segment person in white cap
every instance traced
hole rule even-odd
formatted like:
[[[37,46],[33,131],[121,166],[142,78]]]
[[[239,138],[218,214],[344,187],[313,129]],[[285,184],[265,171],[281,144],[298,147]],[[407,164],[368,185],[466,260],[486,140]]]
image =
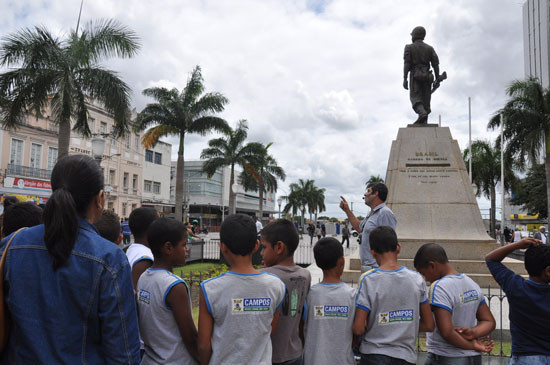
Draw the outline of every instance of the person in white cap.
[[[546,234],[545,231],[545,226],[540,226],[539,231],[534,234],[533,238],[537,239],[542,241],[542,244],[546,244],[547,240]]]

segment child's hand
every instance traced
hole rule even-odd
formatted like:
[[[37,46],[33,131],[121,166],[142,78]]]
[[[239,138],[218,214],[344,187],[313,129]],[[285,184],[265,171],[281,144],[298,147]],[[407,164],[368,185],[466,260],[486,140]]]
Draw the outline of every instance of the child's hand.
[[[468,340],[472,340],[476,337],[472,328],[466,327],[456,327],[453,329],[465,339]]]
[[[526,249],[532,246],[536,246],[541,244],[541,241],[533,238],[524,238],[516,243],[516,246],[521,249]]]
[[[475,339],[473,340],[474,348],[475,351],[483,352],[487,352],[487,353],[492,351],[494,346],[494,341],[490,340],[488,336],[480,339]]]

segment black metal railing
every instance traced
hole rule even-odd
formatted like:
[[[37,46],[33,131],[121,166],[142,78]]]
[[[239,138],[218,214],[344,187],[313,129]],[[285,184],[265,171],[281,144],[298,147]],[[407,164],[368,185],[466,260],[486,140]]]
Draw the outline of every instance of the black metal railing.
[[[7,169],[7,174],[16,175],[26,177],[31,177],[50,180],[51,176],[51,170],[49,170],[20,165],[12,164],[8,164]]]

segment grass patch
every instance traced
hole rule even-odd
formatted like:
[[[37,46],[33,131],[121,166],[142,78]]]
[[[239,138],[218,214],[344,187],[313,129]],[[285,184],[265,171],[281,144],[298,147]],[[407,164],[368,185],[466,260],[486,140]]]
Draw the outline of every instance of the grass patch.
[[[199,307],[197,306],[192,308],[192,315],[194,323],[198,330],[198,323],[199,311]]]
[[[201,272],[207,272],[218,271],[222,269],[224,265],[215,263],[201,262],[203,263],[195,263],[179,267],[174,267],[174,274],[175,274],[181,277],[193,273],[193,275],[197,274]]]

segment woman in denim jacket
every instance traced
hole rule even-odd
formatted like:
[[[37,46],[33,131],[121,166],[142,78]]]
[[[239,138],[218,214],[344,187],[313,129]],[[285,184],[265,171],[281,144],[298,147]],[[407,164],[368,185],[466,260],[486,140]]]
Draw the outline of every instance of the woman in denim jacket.
[[[129,264],[122,250],[97,234],[93,224],[101,215],[105,201],[103,177],[101,169],[92,158],[82,155],[74,155],[59,159],[52,172],[51,183],[53,192],[44,210],[44,224],[23,230],[14,239],[9,247],[4,270],[5,299],[11,318],[11,324],[7,347],[3,354],[2,363],[87,364],[138,364],[140,360],[137,316]],[[3,249],[10,237],[6,237],[0,245]]]

